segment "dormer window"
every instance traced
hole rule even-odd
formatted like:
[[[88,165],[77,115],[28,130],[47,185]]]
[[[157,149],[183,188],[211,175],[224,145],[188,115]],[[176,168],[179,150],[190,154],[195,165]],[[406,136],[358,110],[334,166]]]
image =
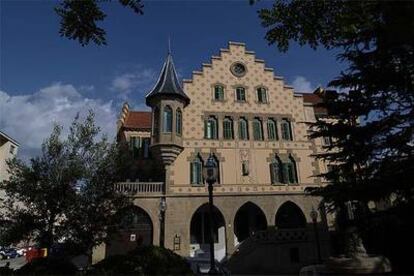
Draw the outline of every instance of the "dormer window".
[[[236,101],[241,102],[246,102],[246,92],[244,87],[237,87],[236,90]]]
[[[224,87],[220,85],[216,85],[214,88],[214,100],[219,101],[223,101],[224,99]]]

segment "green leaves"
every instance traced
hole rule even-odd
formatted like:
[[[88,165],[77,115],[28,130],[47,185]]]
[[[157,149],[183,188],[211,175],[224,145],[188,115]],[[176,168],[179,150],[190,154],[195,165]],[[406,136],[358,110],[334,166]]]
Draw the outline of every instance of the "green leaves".
[[[106,15],[98,4],[102,1],[92,0],[62,0],[64,1],[55,8],[55,11],[61,19],[59,34],[65,38],[76,40],[83,46],[88,45],[91,41],[97,45],[107,45],[105,30],[99,27],[98,23],[102,21],[106,18]],[[143,6],[140,0],[119,0],[120,4],[131,9],[138,14],[143,14]]]

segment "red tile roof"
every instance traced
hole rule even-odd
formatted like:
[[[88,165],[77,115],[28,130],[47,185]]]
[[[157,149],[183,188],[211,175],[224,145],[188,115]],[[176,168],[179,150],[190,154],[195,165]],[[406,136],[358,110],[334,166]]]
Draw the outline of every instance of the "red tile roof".
[[[302,96],[305,103],[309,103],[313,105],[314,105],[314,111],[317,114],[326,114],[327,112],[326,108],[321,106],[315,106],[316,105],[322,103],[323,101],[322,97],[319,96],[319,95],[312,93],[301,93]]]
[[[123,125],[124,128],[135,129],[151,129],[151,117],[152,112],[133,111],[129,111],[125,119],[125,121]]]

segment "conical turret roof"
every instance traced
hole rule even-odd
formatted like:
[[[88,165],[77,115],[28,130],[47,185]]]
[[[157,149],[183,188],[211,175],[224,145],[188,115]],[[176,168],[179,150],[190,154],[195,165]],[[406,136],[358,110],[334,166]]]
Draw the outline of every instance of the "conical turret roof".
[[[179,82],[173,61],[172,56],[169,52],[162,68],[161,72],[156,84],[151,91],[147,94],[146,98],[146,102],[149,106],[153,98],[160,97],[177,98],[182,100],[185,102],[185,106],[189,104],[190,100],[183,90]]]

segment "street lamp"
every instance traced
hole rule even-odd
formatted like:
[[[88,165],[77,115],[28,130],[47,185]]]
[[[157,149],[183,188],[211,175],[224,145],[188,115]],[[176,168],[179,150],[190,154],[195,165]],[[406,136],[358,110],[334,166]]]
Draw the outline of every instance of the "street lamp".
[[[160,213],[159,212],[160,226],[160,238],[159,236],[160,247],[164,247],[164,241],[165,223],[165,212],[167,209],[166,197],[161,197],[159,205],[159,209]]]
[[[317,248],[318,262],[321,263],[322,263],[321,252],[320,246],[319,235],[317,225],[318,212],[312,206],[312,209],[310,213],[310,216],[312,220],[315,234],[315,237]]]
[[[218,175],[218,171],[217,164],[215,160],[211,154],[210,154],[203,168],[203,174],[204,180],[208,183],[209,203],[209,216],[210,238],[209,242],[210,252],[210,269],[209,274],[219,274],[215,266],[214,247],[214,240],[213,217],[213,184],[217,181]]]

